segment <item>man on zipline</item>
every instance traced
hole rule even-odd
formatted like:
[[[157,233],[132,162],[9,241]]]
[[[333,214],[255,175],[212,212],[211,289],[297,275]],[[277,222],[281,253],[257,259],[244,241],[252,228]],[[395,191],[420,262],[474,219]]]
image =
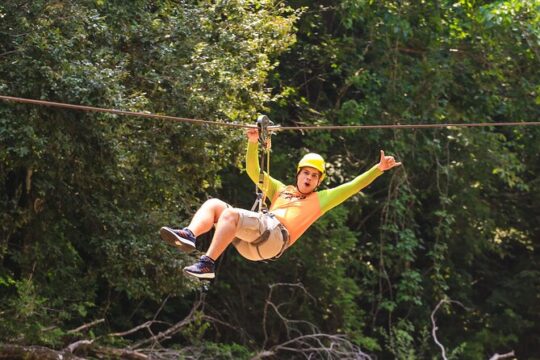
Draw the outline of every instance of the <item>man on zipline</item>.
[[[185,273],[201,279],[211,279],[215,277],[214,264],[217,259],[231,243],[235,246],[239,253],[246,258],[255,261],[278,258],[289,247],[322,215],[355,194],[368,185],[385,171],[402,164],[390,156],[385,156],[382,150],[379,163],[351,181],[331,189],[315,191],[326,175],[324,159],[319,155],[312,153],[305,155],[297,165],[296,184],[287,186],[265,173],[263,185],[259,184],[260,166],[258,156],[258,144],[259,134],[257,128],[252,128],[247,131],[248,142],[246,160],[246,168],[249,176],[272,202],[268,213],[255,212],[233,207],[218,199],[207,200],[195,214],[188,227],[177,229],[166,227],[160,228],[160,236],[168,243],[186,252],[194,251],[197,236],[207,232],[215,225],[215,233],[206,254],[201,256],[199,261],[193,265],[184,268]]]

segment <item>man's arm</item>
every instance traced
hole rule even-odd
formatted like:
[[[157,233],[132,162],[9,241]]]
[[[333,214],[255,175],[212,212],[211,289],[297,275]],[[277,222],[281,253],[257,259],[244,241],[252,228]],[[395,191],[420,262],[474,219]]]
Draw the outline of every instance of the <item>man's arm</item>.
[[[319,194],[321,209],[323,213],[340,204],[350,197],[356,194],[373,182],[378,177],[384,173],[379,168],[377,164],[369,170],[353,179],[353,180],[331,189],[320,191]]]
[[[262,187],[259,182],[260,167],[258,153],[258,130],[255,128],[251,128],[247,130],[248,142],[246,156],[246,170],[251,180],[264,192],[269,199],[272,199],[277,191],[286,185],[271,177],[264,171],[264,182]]]
[[[383,172],[392,168],[401,165],[401,162],[396,162],[393,156],[385,156],[384,151],[381,150],[379,163],[366,172],[360,175],[351,181],[343,184],[332,189],[324,190],[318,193],[321,205],[321,210],[323,213],[342,203],[342,202],[359,192],[370,184],[379,176],[383,174]]]

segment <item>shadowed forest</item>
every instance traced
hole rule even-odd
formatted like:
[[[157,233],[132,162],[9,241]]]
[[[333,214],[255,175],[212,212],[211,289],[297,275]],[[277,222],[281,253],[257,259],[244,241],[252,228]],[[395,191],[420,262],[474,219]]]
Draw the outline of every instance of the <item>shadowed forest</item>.
[[[540,122],[540,2],[536,0],[454,0],[450,1],[362,0],[307,1],[243,0],[196,1],[14,0],[0,3],[0,95],[253,126],[261,113],[282,127],[429,124],[441,124],[440,128],[390,129],[282,130],[272,135],[271,176],[294,185],[298,160],[307,152],[317,152],[327,160],[327,177],[320,188],[334,187],[366,171],[378,162],[380,149],[403,163],[318,220],[277,262],[248,262],[232,246],[217,260],[217,278],[207,287],[183,275],[182,268],[193,263],[197,255],[182,253],[159,239],[160,226],[185,227],[199,206],[208,198],[219,198],[236,207],[250,209],[255,199],[255,188],[245,171],[245,128],[128,116],[0,101],[0,359],[342,359],[540,359],[540,127],[530,125],[465,127],[444,124]],[[211,241],[211,232],[196,243],[201,254]]]

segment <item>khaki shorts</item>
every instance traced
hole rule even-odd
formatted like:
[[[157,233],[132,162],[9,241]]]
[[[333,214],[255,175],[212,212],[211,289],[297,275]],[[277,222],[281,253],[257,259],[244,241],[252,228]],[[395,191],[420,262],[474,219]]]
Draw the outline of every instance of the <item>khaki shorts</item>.
[[[239,215],[239,220],[236,233],[236,238],[233,243],[239,253],[246,258],[255,261],[275,258],[280,256],[286,248],[288,244],[288,233],[282,224],[271,214],[264,214],[243,209],[235,208]]]

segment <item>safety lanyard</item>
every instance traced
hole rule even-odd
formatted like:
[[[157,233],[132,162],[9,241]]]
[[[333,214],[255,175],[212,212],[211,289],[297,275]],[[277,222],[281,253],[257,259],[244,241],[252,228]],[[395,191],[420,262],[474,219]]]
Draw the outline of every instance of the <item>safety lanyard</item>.
[[[269,126],[274,125],[266,115],[260,115],[257,120],[257,125],[259,136],[259,144],[261,147],[259,162],[260,168],[258,183],[256,186],[256,200],[251,210],[252,211],[256,210],[261,213],[267,213],[268,209],[266,203],[266,191],[265,176],[264,172],[266,167],[266,172],[270,177],[270,150],[271,146]]]

